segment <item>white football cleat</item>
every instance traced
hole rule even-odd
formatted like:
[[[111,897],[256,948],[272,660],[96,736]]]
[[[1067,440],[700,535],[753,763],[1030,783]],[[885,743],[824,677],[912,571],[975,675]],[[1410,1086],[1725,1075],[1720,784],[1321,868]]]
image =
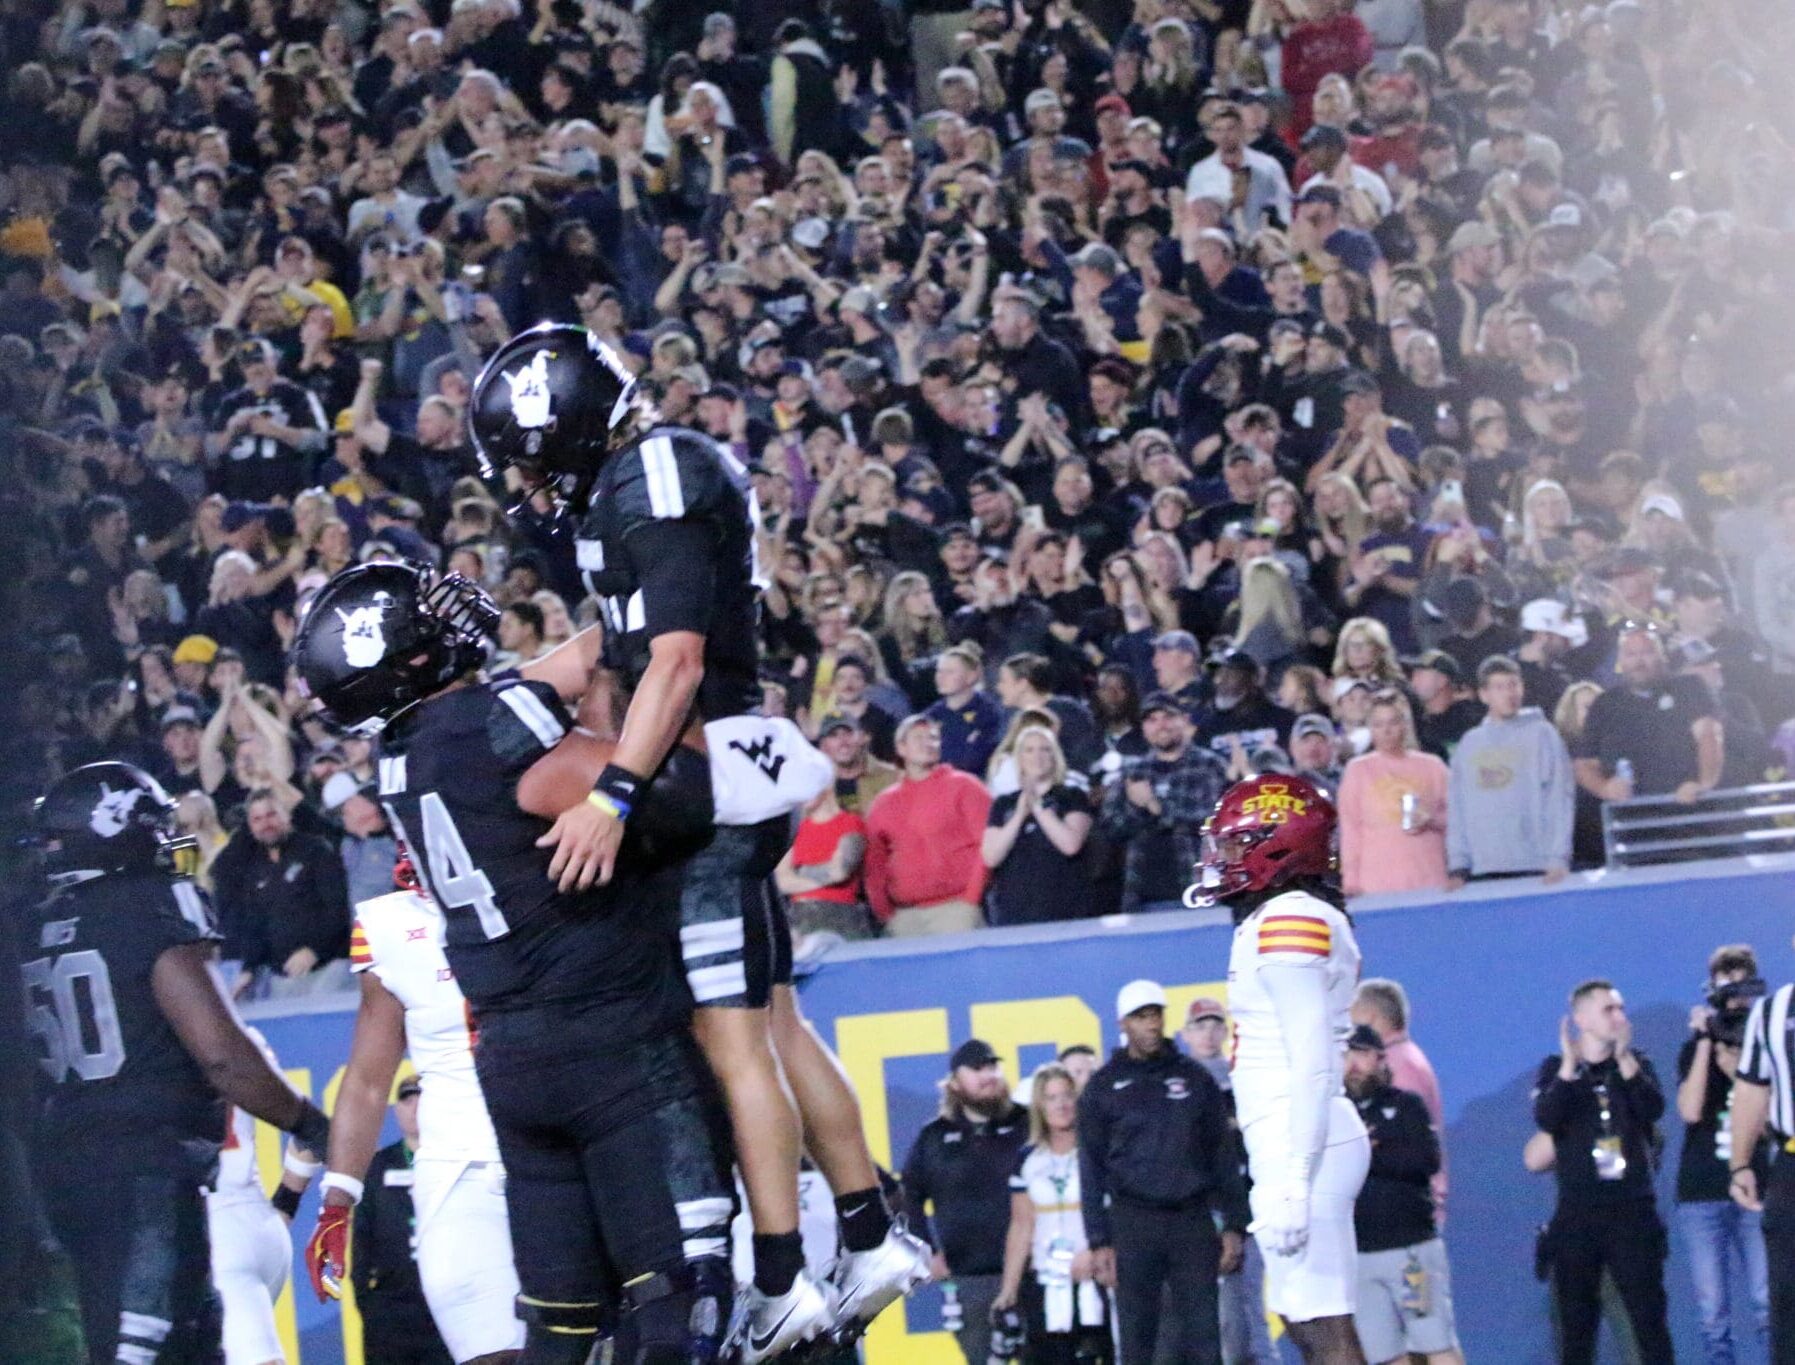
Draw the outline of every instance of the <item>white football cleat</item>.
[[[750,1285],[744,1290],[740,1324],[737,1333],[741,1365],[753,1365],[779,1355],[800,1344],[814,1340],[831,1329],[836,1318],[833,1293],[812,1279],[807,1271],[800,1271],[790,1290],[776,1297],[769,1297]]]
[[[878,1246],[863,1252],[841,1254],[828,1276],[837,1294],[837,1321],[843,1326],[868,1324],[886,1308],[931,1278],[932,1251],[926,1243],[909,1232],[901,1221],[894,1221],[884,1240]]]

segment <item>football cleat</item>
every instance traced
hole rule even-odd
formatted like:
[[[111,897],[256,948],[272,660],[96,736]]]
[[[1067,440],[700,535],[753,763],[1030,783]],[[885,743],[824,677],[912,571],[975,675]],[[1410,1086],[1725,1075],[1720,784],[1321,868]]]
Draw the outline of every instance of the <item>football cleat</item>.
[[[883,1242],[867,1251],[840,1255],[828,1277],[837,1294],[837,1323],[842,1326],[867,1325],[885,1309],[931,1277],[932,1251],[926,1243],[909,1232],[901,1221],[894,1221]]]
[[[741,1365],[756,1365],[828,1333],[836,1319],[833,1293],[826,1284],[820,1285],[802,1270],[789,1290],[781,1296],[767,1296],[750,1284],[743,1292],[735,1338]]]

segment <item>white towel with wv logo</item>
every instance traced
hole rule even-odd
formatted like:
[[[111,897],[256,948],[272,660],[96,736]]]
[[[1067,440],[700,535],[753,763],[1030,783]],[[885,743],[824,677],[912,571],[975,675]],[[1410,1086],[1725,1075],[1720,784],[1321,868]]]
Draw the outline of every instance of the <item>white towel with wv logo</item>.
[[[834,781],[833,765],[789,719],[742,715],[708,722],[704,727],[709,756],[716,824],[743,827],[801,810]]]

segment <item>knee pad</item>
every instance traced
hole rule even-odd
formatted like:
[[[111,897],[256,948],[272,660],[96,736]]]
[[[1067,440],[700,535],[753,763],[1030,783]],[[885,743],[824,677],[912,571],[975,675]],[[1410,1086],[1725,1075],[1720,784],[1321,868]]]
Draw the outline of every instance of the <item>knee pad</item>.
[[[517,1315],[526,1325],[526,1339],[518,1365],[584,1365],[594,1345],[607,1329],[611,1315],[603,1303],[560,1303],[541,1301],[520,1293],[516,1301]]]
[[[640,855],[653,862],[674,861],[688,856],[707,843],[714,833],[714,810],[708,757],[682,744],[676,745],[647,786],[628,826],[629,836],[636,844]]]

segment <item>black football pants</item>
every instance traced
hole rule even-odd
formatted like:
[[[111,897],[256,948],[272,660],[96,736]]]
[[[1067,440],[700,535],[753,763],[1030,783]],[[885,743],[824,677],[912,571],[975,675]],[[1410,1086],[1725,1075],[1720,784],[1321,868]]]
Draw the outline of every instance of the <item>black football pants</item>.
[[[547,1304],[616,1304],[622,1289],[663,1275],[676,1278],[691,1261],[728,1257],[728,1228],[735,1209],[727,1130],[707,1067],[686,1029],[634,1044],[617,1044],[602,1021],[579,1013],[544,1008],[483,1016],[476,1052],[477,1071],[506,1168],[506,1200],[521,1294]]]
[[[45,1153],[43,1192],[47,1216],[74,1268],[89,1359],[96,1365],[113,1365],[114,1360],[140,1360],[146,1365],[209,1365],[221,1359],[222,1308],[212,1285],[207,1218],[201,1184],[211,1177],[217,1148],[205,1143],[159,1143],[154,1135],[125,1135],[137,1150],[128,1152],[86,1145]],[[145,1169],[144,1149],[154,1147],[168,1157]]]

